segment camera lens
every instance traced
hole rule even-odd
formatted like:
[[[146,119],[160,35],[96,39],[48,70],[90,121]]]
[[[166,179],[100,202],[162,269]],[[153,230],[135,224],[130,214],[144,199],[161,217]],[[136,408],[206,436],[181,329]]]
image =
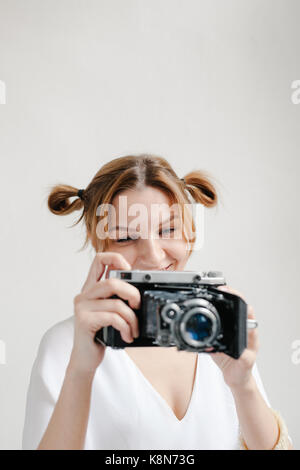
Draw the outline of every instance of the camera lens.
[[[188,319],[185,325],[185,329],[187,336],[191,339],[195,341],[199,341],[203,342],[209,337],[211,336],[212,330],[212,321],[205,315],[200,313],[196,313]]]
[[[176,327],[174,330],[178,339],[198,350],[211,345],[219,334],[221,325],[219,315],[213,304],[202,298],[198,298],[185,301],[182,305],[186,308],[184,314],[180,317],[176,323]]]

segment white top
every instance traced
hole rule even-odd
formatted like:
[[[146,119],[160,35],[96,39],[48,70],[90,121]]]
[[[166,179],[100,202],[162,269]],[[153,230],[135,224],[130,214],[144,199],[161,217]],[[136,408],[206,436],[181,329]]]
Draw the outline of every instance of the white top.
[[[85,444],[85,449],[123,450],[156,449],[185,450],[238,449],[238,420],[233,397],[230,389],[224,381],[222,373],[209,354],[198,353],[197,370],[192,395],[187,412],[182,420],[178,420],[171,408],[146,378],[127,353],[122,349],[116,350],[106,346],[104,358],[97,370],[93,380],[90,412]],[[46,429],[59,396],[73,345],[74,317],[72,316],[48,329],[42,338],[32,369],[27,397],[26,410],[22,446],[24,450],[37,448]],[[259,389],[270,407],[256,364],[252,370]]]

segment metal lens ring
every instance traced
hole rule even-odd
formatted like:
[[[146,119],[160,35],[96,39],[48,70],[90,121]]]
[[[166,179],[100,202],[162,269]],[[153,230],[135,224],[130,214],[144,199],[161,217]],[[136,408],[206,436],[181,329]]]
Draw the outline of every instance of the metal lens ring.
[[[201,347],[210,345],[213,340],[218,336],[220,328],[220,321],[218,313],[214,306],[211,303],[204,299],[192,299],[183,303],[188,310],[181,318],[179,324],[179,332],[184,342],[194,347]],[[196,328],[192,327],[191,326],[193,319],[195,323]],[[205,333],[204,339],[200,339],[201,334]],[[200,328],[197,330],[197,326]]]

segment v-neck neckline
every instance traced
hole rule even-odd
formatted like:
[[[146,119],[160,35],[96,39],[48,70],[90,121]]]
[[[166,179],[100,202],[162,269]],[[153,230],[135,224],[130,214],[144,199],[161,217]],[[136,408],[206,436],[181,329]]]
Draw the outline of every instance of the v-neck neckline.
[[[168,412],[178,424],[183,423],[187,419],[194,402],[197,388],[198,384],[198,374],[199,356],[199,352],[197,355],[196,365],[196,369],[194,373],[193,387],[189,403],[185,414],[182,419],[178,419],[173,410],[162,395],[160,394],[147,378],[140,369],[130,356],[124,349],[120,349],[123,353],[128,359],[129,363],[131,363],[132,367],[136,370],[138,374],[149,389],[157,398],[168,411]]]

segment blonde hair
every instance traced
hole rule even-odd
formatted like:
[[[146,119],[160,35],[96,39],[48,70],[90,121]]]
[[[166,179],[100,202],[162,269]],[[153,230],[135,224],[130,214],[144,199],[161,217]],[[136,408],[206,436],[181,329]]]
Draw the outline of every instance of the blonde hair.
[[[167,160],[160,156],[149,154],[142,154],[138,155],[130,155],[116,158],[103,165],[84,190],[80,199],[78,195],[78,189],[70,185],[58,184],[51,188],[48,198],[48,208],[55,215],[66,215],[78,210],[82,210],[81,215],[72,227],[77,224],[84,218],[86,229],[86,238],[83,246],[80,251],[86,248],[90,241],[96,252],[103,251],[107,248],[108,240],[100,241],[96,233],[96,228],[101,216],[96,215],[97,207],[102,204],[111,204],[115,196],[124,190],[133,189],[139,190],[147,186],[160,189],[168,196],[171,203],[176,203],[181,207],[191,203],[186,190],[193,200],[209,208],[215,206],[218,200],[217,193],[211,177],[205,172],[201,170],[195,170],[190,172],[181,179],[177,175]],[[184,220],[184,225],[188,231],[195,228],[194,222],[191,217]],[[189,240],[193,246],[195,238]],[[74,196],[75,200],[69,201]]]

